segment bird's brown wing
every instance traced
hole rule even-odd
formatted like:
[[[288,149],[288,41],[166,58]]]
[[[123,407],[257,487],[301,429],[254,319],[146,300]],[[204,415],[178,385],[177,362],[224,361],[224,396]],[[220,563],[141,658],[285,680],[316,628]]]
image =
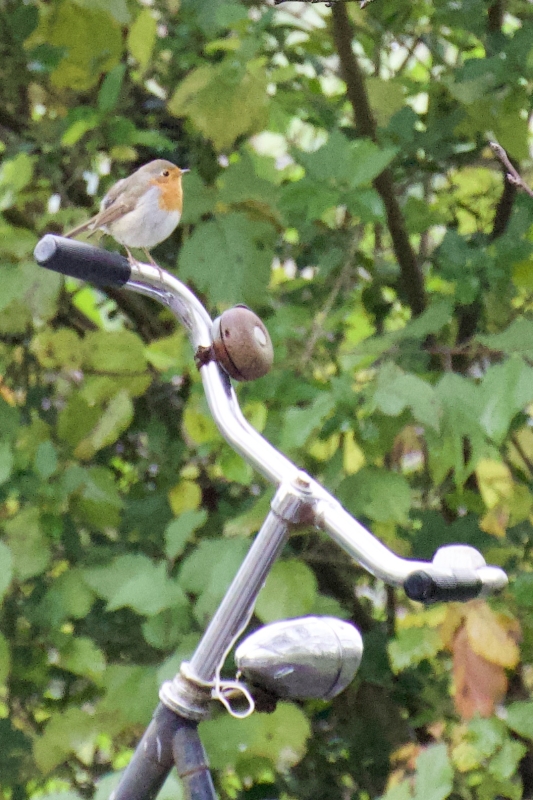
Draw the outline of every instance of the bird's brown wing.
[[[112,186],[108,193],[104,197],[101,204],[101,210],[94,216],[67,233],[65,237],[70,238],[88,230],[93,232],[100,228],[104,228],[134,209],[140,196],[144,193],[146,186],[140,186],[136,189],[130,188],[126,196],[124,194],[124,185],[128,179],[122,179]]]

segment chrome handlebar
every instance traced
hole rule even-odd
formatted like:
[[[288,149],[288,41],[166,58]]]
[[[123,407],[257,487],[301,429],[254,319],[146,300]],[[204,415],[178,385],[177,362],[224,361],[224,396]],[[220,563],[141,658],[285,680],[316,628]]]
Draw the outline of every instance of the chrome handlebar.
[[[275,486],[298,484],[313,511],[312,522],[328,533],[350,556],[370,573],[389,584],[404,587],[411,598],[425,602],[440,600],[462,600],[502,589],[507,583],[507,577],[502,568],[487,566],[479,551],[463,545],[452,545],[439,549],[431,563],[402,558],[390,550],[348,513],[336,499],[317,481],[301,471],[250,425],[243,415],[229,378],[213,360],[199,368],[210,411],[220,432],[234,450]],[[40,266],[105,285],[114,284],[154,299],[166,306],[186,329],[193,348],[210,347],[212,320],[196,296],[173,275],[155,266],[142,263],[130,264],[124,257],[72,240],[47,234],[35,247],[35,257]]]

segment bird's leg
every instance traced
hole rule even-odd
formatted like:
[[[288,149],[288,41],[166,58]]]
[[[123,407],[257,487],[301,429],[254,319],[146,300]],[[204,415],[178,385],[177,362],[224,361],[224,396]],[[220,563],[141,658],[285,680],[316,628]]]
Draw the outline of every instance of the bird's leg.
[[[160,266],[157,263],[153,258],[151,254],[147,248],[143,248],[143,251],[145,254],[150,263],[158,269],[161,281],[163,282],[163,273]]]
[[[129,249],[129,248],[124,245],[125,249],[127,253],[128,261],[129,262],[131,266],[137,266],[139,262],[138,261],[133,255]]]

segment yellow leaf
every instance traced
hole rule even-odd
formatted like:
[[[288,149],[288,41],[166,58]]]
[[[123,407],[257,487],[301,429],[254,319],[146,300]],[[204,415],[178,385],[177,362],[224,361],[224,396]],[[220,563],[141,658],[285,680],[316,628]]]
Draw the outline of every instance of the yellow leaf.
[[[253,427],[261,433],[264,429],[266,424],[268,412],[265,404],[259,401],[252,401],[247,403],[243,408],[243,414]]]
[[[458,743],[451,751],[452,762],[459,772],[466,773],[480,766],[480,752],[475,748],[473,744],[464,740]]]
[[[485,601],[472,601],[465,606],[466,629],[469,643],[473,652],[490,662],[505,668],[515,667],[519,660],[520,655],[517,640],[519,636],[519,627],[516,621],[503,615],[494,613]]]
[[[130,28],[127,43],[129,51],[139,64],[144,71],[148,66],[156,39],[157,23],[152,11],[148,8],[144,8],[140,12],[135,21]]]
[[[194,407],[189,404],[184,411],[182,425],[183,433],[187,440],[197,445],[206,443],[217,439],[218,433],[215,423],[210,416],[201,412],[198,408]]]
[[[438,604],[422,609],[417,609],[415,613],[408,613],[397,619],[397,626],[398,630],[409,628],[423,628],[428,627],[433,628],[441,626],[446,621],[448,605],[442,604]]]
[[[346,474],[350,475],[354,474],[364,466],[365,462],[365,456],[363,451],[355,440],[354,433],[350,430],[343,436],[343,467]]]
[[[532,509],[533,502],[533,498],[528,488],[522,484],[515,484],[512,497],[510,504],[510,519],[509,526],[512,527],[528,519]]]
[[[454,637],[464,618],[464,605],[457,603],[450,603],[445,606],[446,612],[444,619],[439,630],[442,642],[446,648],[451,649]]]
[[[504,463],[491,459],[480,459],[476,468],[476,477],[481,495],[485,504],[489,509],[493,508],[503,500],[508,500],[512,496],[514,484],[510,470]]]
[[[505,537],[507,527],[509,523],[510,512],[509,509],[508,504],[499,504],[487,512],[479,522],[479,527],[485,532],[500,538]]]
[[[312,457],[320,461],[329,461],[334,456],[338,449],[340,441],[340,434],[334,433],[326,440],[317,439],[309,446],[308,451]]]
[[[514,263],[512,273],[513,282],[518,288],[530,291],[533,289],[533,259],[530,258]]]
[[[198,484],[189,480],[182,480],[168,492],[168,498],[173,514],[177,517],[186,511],[198,509],[201,503],[202,495],[201,490]]]

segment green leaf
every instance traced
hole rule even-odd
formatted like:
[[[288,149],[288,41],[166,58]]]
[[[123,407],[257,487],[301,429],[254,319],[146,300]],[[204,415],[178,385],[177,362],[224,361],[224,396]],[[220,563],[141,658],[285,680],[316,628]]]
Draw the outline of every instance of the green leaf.
[[[125,64],[119,64],[108,73],[103,81],[98,94],[98,108],[101,113],[106,114],[113,110],[117,104],[119,97],[126,69]]]
[[[518,605],[527,609],[533,608],[533,573],[520,573],[510,587],[511,592],[515,600]]]
[[[382,796],[381,800],[412,800],[412,794],[409,780],[403,780],[396,784],[392,784],[387,790],[385,794]]]
[[[83,579],[83,572],[78,568],[70,568],[56,579],[44,596],[39,605],[37,615],[40,622],[44,625],[59,628],[64,621],[69,618],[82,619],[88,614],[94,599],[94,594]]]
[[[13,452],[9,442],[0,442],[0,485],[6,483],[9,479],[11,475],[13,466]]]
[[[147,643],[156,648],[167,652],[181,642],[183,638],[195,625],[193,620],[191,608],[188,606],[183,606],[167,608],[145,621],[142,626],[143,635]]]
[[[236,453],[229,448],[225,448],[223,453],[219,458],[218,464],[225,479],[230,482],[240,483],[245,486],[249,486],[253,479],[254,473],[252,467],[243,459],[241,455]]]
[[[113,665],[106,669],[102,683],[106,691],[105,696],[98,706],[98,711],[106,721],[106,728],[113,735],[114,730],[121,730],[129,725],[147,725],[154,711],[154,698],[157,699],[159,689],[156,671],[153,667]],[[134,697],[136,702],[131,702]]]
[[[97,424],[101,414],[101,408],[95,404],[91,405],[78,393],[71,396],[66,405],[59,414],[57,430],[58,436],[74,448],[84,439]]]
[[[43,573],[49,565],[51,558],[51,552],[49,544],[40,527],[40,516],[38,508],[29,506],[18,512],[16,516],[4,522],[4,528],[13,559],[13,567],[15,575],[22,581]]]
[[[478,411],[480,421],[488,436],[498,444],[502,442],[508,430],[513,416],[533,400],[533,368],[527,365],[518,357],[511,357],[502,364],[494,365],[487,370],[482,383],[482,404]]]
[[[366,516],[378,522],[389,522],[406,523],[411,505],[411,490],[407,481],[402,475],[374,467],[364,467],[355,474],[344,479],[338,488],[338,498],[354,516]]]
[[[122,501],[112,472],[104,467],[91,467],[84,475],[84,483],[72,499],[72,508],[85,523],[93,526],[100,530],[104,530],[118,526],[120,518],[120,511],[122,507]]]
[[[165,563],[156,564],[142,554],[131,554],[117,557],[110,566],[90,568],[83,571],[84,580],[95,592],[108,601],[107,608],[111,611],[124,607],[129,607],[140,614],[150,616],[157,614],[165,608],[181,606],[188,604],[183,591],[175,580],[168,577]]]
[[[231,537],[249,537],[260,529],[267,514],[269,513],[272,496],[270,492],[264,492],[256,502],[242,514],[236,517],[229,518],[225,524],[223,530],[224,536]]]
[[[122,25],[126,25],[131,19],[128,9],[127,0],[72,0],[78,5],[84,8],[93,9],[99,9],[108,13],[119,23]]]
[[[182,280],[190,280],[201,290],[207,293],[211,302],[229,304],[237,302],[247,302],[251,305],[261,302],[270,279],[270,269],[273,256],[274,229],[267,223],[249,220],[243,213],[231,213],[197,225],[191,237],[187,239],[179,254],[179,273]]]
[[[61,138],[61,144],[66,147],[71,147],[77,143],[86,133],[95,129],[101,123],[101,116],[92,108],[81,107],[81,108],[72,109],[67,116],[66,123],[67,126]]]
[[[533,739],[533,702],[529,701],[518,701],[511,704],[507,709],[505,721],[509,728],[523,737],[529,739]]]
[[[92,640],[86,637],[70,637],[66,643],[60,646],[59,651],[59,659],[58,666],[65,670],[87,678],[93,681],[99,681],[106,666],[105,658],[103,652],[96,646]]]
[[[191,538],[193,533],[204,525],[207,518],[207,514],[204,510],[200,511],[190,510],[183,513],[176,519],[172,520],[167,526],[165,530],[165,553],[168,559],[172,560],[180,556]]]
[[[224,769],[235,764],[241,758],[259,756],[267,759],[279,769],[286,770],[300,761],[306,751],[307,741],[311,734],[310,724],[302,710],[288,703],[279,703],[273,714],[254,715],[242,720],[236,720],[226,715],[200,723],[200,734],[212,766],[216,769]]]
[[[270,213],[275,214],[279,193],[278,188],[272,183],[257,175],[252,157],[245,151],[236,162],[231,164],[222,172],[217,180],[219,191],[217,199],[218,203],[235,204],[247,202],[257,208],[267,206],[271,209]]]
[[[162,371],[182,369],[187,361],[188,356],[185,352],[185,340],[182,331],[177,331],[170,336],[161,338],[154,341],[145,347],[145,355],[148,362],[158,370]]]
[[[11,659],[8,641],[6,639],[0,631],[0,686],[4,686],[6,683],[9,676],[11,665]]]
[[[392,670],[396,674],[418,664],[422,661],[433,657],[442,649],[443,645],[438,631],[430,628],[413,627],[400,630],[394,639],[389,642],[388,649]]]
[[[97,422],[88,435],[77,444],[74,455],[81,460],[88,460],[97,452],[110,444],[114,443],[130,424],[133,418],[134,411],[133,404],[126,390],[121,390],[109,402],[104,410],[100,412]]]
[[[339,130],[334,130],[330,135],[326,144],[313,153],[307,154],[302,152],[298,154],[298,159],[304,166],[308,174],[316,180],[330,183],[334,182],[347,188],[354,189],[369,183],[385,169],[395,156],[396,151],[392,148],[380,149],[375,143],[368,139],[348,140]]]
[[[523,317],[516,318],[503,332],[493,334],[477,335],[476,340],[492,350],[499,351],[510,355],[515,353],[529,358],[533,358],[533,321]]]
[[[181,219],[181,223],[186,225],[198,222],[206,215],[213,212],[215,207],[217,194],[214,188],[205,185],[196,170],[192,170],[185,178],[184,205],[183,214]]]
[[[32,36],[37,40],[42,39],[54,47],[61,48],[65,54],[51,75],[51,82],[59,89],[67,88],[79,90],[87,90],[94,86],[102,73],[111,70],[119,61],[122,51],[122,37],[120,24],[105,10],[81,7],[79,3],[64,0],[54,8],[54,13],[42,17],[38,28]]]
[[[88,333],[83,341],[84,364],[98,371],[123,374],[128,374],[146,371],[146,359],[144,351],[144,346],[141,337],[129,330],[116,331],[118,332],[96,331]]]
[[[255,613],[263,622],[268,623],[276,620],[303,616],[309,613],[317,601],[317,582],[313,571],[304,563],[294,559],[284,561],[278,561],[272,567],[256,602]]]
[[[487,451],[486,435],[480,424],[480,409],[483,403],[482,389],[472,381],[457,374],[446,373],[436,385],[435,390],[442,409],[440,429],[438,433],[429,428],[426,431],[430,465],[435,483],[440,483],[450,471],[454,472],[455,482],[462,485],[479,460]],[[469,458],[465,463],[465,438],[470,444]]]
[[[392,363],[388,363],[381,368],[378,374],[377,387],[373,399],[377,408],[387,415],[398,416],[406,407],[410,408],[414,417],[418,422],[428,425],[438,431],[441,411],[440,404],[433,387],[429,384],[413,374],[406,374]]]
[[[266,121],[267,95],[266,91],[267,81],[263,60],[250,61],[246,64],[239,63],[232,55],[217,65],[203,65],[190,72],[178,87],[168,104],[169,111],[177,117],[189,117],[199,132],[211,140],[218,151],[229,150],[237,137],[244,134],[250,134],[262,128]]]
[[[17,199],[17,195],[32,181],[35,159],[23,151],[12,158],[4,160],[0,167],[0,211],[4,211],[14,205]]]
[[[136,60],[144,72],[150,61],[156,40],[157,28],[157,23],[156,18],[153,13],[149,8],[145,8],[140,11],[133,24],[130,27],[127,42],[128,49],[130,53]]]
[[[38,767],[43,774],[48,774],[57,766],[67,759],[70,754],[74,753],[83,761],[90,759],[94,754],[97,738],[99,734],[99,724],[97,718],[92,714],[77,708],[70,708],[51,718],[46,726],[42,735],[35,739],[34,748],[34,757]]]
[[[510,779],[517,774],[517,770],[519,763],[527,752],[527,747],[522,743],[515,740],[506,739],[503,744],[501,750],[488,762],[488,771],[497,779],[501,781],[505,781]]]
[[[35,470],[43,480],[47,480],[49,478],[56,472],[58,465],[58,460],[56,450],[50,439],[40,443],[35,454],[34,465]]]
[[[304,446],[313,434],[318,432],[326,419],[331,413],[336,403],[331,393],[324,392],[318,395],[314,401],[306,408],[290,407],[286,410],[280,439],[281,449],[289,453]]]
[[[33,338],[31,346],[32,351],[36,356],[40,364],[47,369],[53,369],[58,368],[67,371],[79,369],[82,362],[82,341],[75,331],[65,328],[60,328],[59,330],[47,329],[40,332]]]
[[[453,769],[448,756],[446,744],[436,744],[426,748],[418,757],[415,784],[414,800],[443,800],[451,794],[453,787]]]
[[[6,543],[0,540],[0,604],[9,587],[13,576],[13,560],[11,551]]]
[[[486,759],[494,755],[503,744],[508,734],[503,721],[494,717],[493,718],[485,719],[478,718],[471,721],[468,726],[468,740],[474,745],[475,749],[479,755],[479,761]]]
[[[195,618],[203,624],[212,616],[234,577],[248,549],[248,542],[238,539],[225,540],[211,539],[203,539],[191,554],[185,558],[181,565],[178,577],[179,584],[185,592],[193,594],[197,597],[194,609]]]

